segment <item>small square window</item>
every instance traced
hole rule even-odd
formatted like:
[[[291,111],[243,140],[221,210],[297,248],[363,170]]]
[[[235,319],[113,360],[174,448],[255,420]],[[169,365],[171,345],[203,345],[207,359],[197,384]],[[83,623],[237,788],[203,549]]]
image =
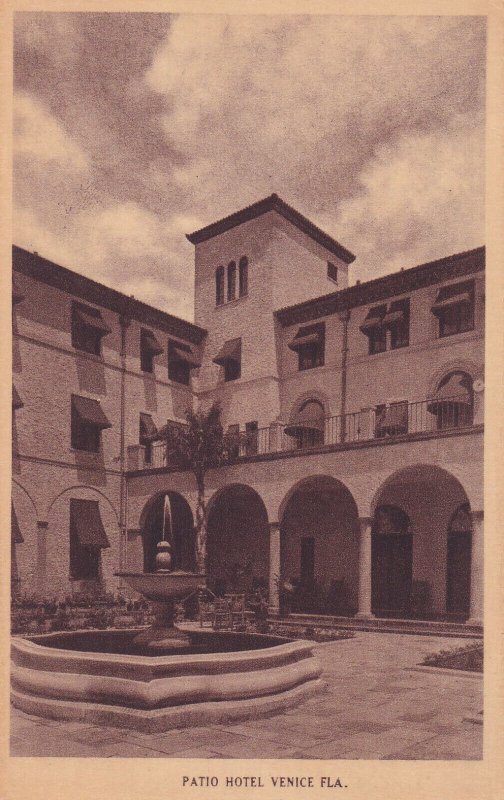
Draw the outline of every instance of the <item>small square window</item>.
[[[84,451],[94,453],[99,453],[101,444],[101,431],[112,426],[111,424],[103,411],[99,402],[93,399],[74,395],[71,396],[71,447],[76,450]]]
[[[337,283],[338,279],[338,268],[335,264],[331,262],[327,262],[327,277],[331,280]]]
[[[258,450],[258,421],[251,421],[246,423],[245,430],[246,428],[245,443],[245,454],[249,456],[257,454]]]
[[[227,359],[224,365],[224,380],[227,382],[233,381],[239,379],[241,376],[241,366],[240,362],[233,359]]]
[[[444,337],[469,331],[474,329],[474,281],[468,281],[459,284],[442,287],[439,291],[431,311],[438,317],[438,337]]]
[[[369,354],[374,354],[381,353],[386,351],[387,335],[386,327],[378,327],[377,328],[370,330],[368,334],[368,343],[369,341],[368,350]]]
[[[72,344],[75,349],[95,355],[101,355],[101,341],[104,336],[111,332],[110,329],[103,320],[99,310],[79,303],[74,303],[72,307],[71,332]]]

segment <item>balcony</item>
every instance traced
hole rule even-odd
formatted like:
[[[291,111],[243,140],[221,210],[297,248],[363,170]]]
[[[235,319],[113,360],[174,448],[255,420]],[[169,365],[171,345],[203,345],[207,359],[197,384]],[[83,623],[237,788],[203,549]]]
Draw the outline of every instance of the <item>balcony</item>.
[[[228,436],[227,451],[228,463],[250,458],[255,459],[283,454],[301,455],[308,452],[350,448],[361,443],[381,443],[445,435],[475,428],[482,425],[482,398],[475,398],[475,402],[468,403],[467,395],[448,398],[434,398],[412,402],[405,401],[380,405],[341,415],[310,420],[305,418],[288,423],[274,422],[268,427],[251,432],[241,432],[232,437]],[[128,448],[128,470],[175,469],[175,465],[168,463],[165,441],[153,442],[148,451],[138,444]]]

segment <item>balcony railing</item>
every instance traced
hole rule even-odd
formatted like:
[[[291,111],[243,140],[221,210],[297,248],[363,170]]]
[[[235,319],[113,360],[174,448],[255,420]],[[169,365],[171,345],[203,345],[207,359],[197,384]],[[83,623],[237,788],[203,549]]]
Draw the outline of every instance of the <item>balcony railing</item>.
[[[227,460],[232,461],[248,457],[295,451],[308,451],[326,447],[343,446],[354,443],[411,436],[423,433],[433,433],[456,429],[471,428],[475,424],[473,407],[466,395],[458,397],[386,404],[343,415],[332,416],[315,422],[310,426],[305,421],[297,426],[294,421],[288,424],[272,423],[269,427],[250,432],[241,432],[232,437],[227,437]],[[151,444],[149,461],[145,459],[145,450],[137,446],[129,448],[130,454],[138,449],[140,458],[130,459],[130,469],[144,469],[168,467],[166,444],[162,441]]]

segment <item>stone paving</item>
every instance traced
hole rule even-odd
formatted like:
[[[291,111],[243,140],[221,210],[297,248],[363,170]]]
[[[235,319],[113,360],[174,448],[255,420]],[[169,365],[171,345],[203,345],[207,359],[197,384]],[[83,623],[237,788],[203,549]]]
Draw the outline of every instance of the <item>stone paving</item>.
[[[33,717],[12,708],[11,725],[11,756],[191,758],[347,759],[466,760],[482,759],[483,726],[464,719],[477,717],[483,706],[482,679],[466,673],[416,671],[411,668],[419,664],[425,654],[468,644],[468,640],[439,637],[357,632],[355,638],[318,645],[316,649],[324,668],[325,691],[294,709],[265,718],[238,723],[172,730],[161,734],[144,734],[117,728],[108,728],[82,723],[60,722]]]

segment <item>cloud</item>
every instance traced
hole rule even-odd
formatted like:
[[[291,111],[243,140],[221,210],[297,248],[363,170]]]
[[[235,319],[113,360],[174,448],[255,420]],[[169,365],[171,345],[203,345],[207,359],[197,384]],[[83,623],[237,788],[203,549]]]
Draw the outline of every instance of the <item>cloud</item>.
[[[14,96],[14,130],[13,145],[15,153],[19,156],[27,158],[44,166],[56,165],[62,169],[77,172],[87,171],[89,164],[87,156],[79,146],[66,132],[60,124],[42,104],[22,91]]]
[[[183,237],[181,231],[192,220],[176,216],[168,222],[131,201],[79,213],[72,217],[67,226],[56,234],[29,209],[17,208],[14,214],[14,231],[16,243],[45,257],[96,280],[172,313],[189,318],[193,316],[193,272],[185,267],[190,246]],[[178,236],[178,248],[173,249],[172,242]]]
[[[409,254],[413,259],[433,247],[432,230],[442,220],[438,241],[444,236],[457,250],[469,239],[483,237],[481,217],[466,200],[472,191],[482,206],[482,159],[480,110],[484,104],[484,21],[478,18],[277,16],[183,16],[176,17],[145,75],[146,86],[164,98],[165,110],[158,118],[169,145],[176,147],[183,164],[174,166],[170,178],[177,187],[180,199],[195,206],[206,224],[275,190],[316,222],[324,220],[332,233],[355,251],[366,275]],[[393,220],[385,211],[394,194],[405,199]],[[415,176],[416,194],[401,184],[403,170]],[[381,181],[387,186],[389,196],[380,202],[379,191],[367,183]],[[362,222],[359,209],[366,207],[367,227]],[[441,196],[445,182],[450,199]],[[421,248],[422,226],[426,241]],[[442,150],[436,158],[437,143]]]
[[[17,118],[15,184],[23,241],[70,267],[180,314],[190,312],[194,254],[184,235],[275,191],[357,254],[352,276],[364,278],[464,249],[483,241],[483,129],[485,62],[485,19],[477,17],[436,17],[291,15],[16,14],[16,54]]]
[[[483,126],[459,129],[454,119],[454,128],[432,134],[403,135],[395,147],[384,145],[377,149],[376,155],[359,176],[361,190],[355,197],[340,204],[335,226],[358,255],[353,276],[363,280],[483,244],[484,219]],[[467,171],[467,163],[475,167]],[[325,225],[332,227],[326,218]]]

